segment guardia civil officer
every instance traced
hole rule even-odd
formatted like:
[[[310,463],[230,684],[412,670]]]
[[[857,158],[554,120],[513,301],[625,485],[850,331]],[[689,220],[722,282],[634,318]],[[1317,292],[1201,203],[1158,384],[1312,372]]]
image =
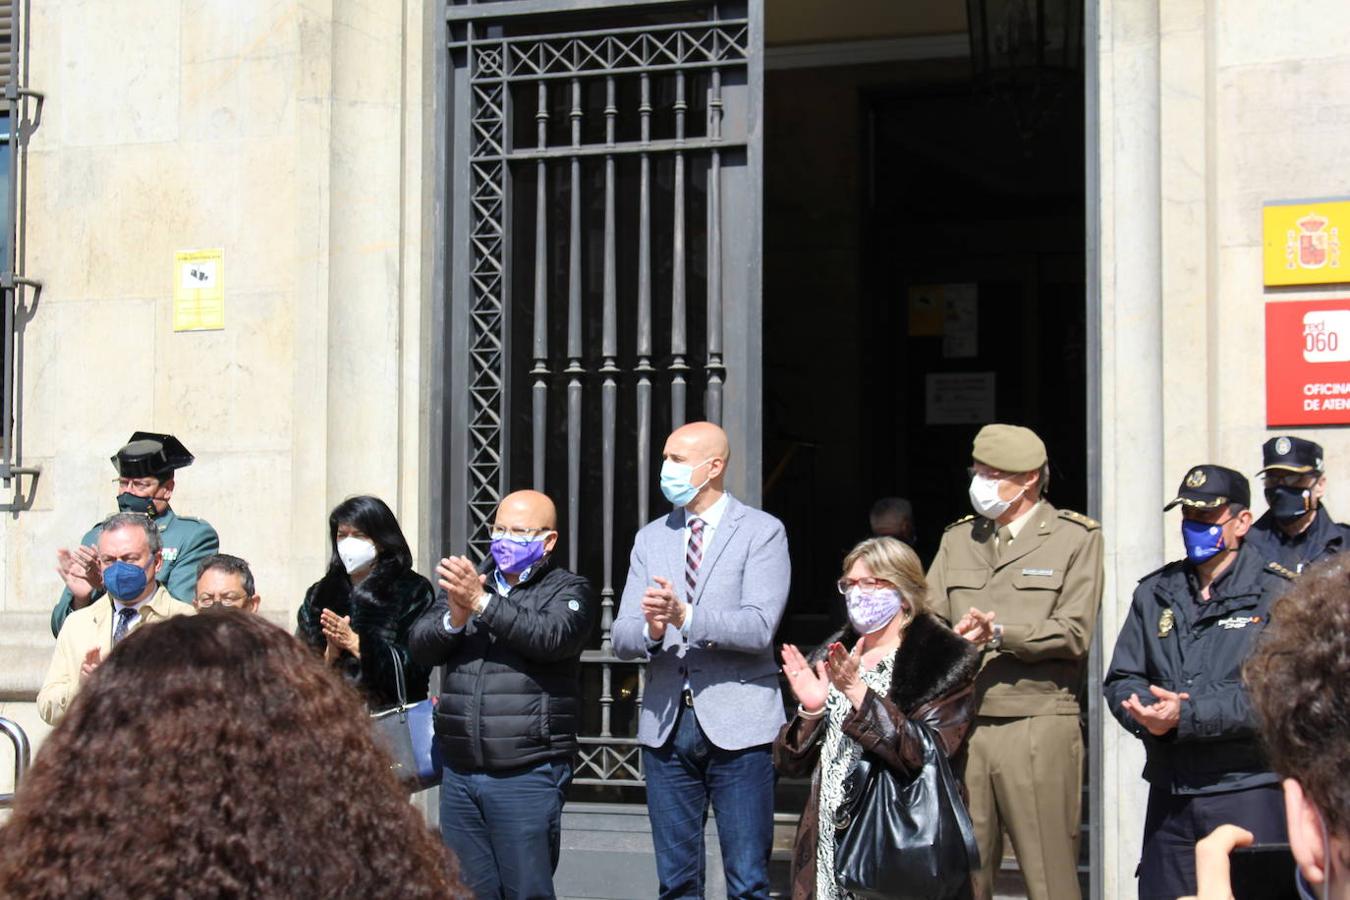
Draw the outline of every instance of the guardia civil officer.
[[[976,681],[977,714],[964,775],[982,866],[974,882],[976,897],[990,898],[994,873],[1002,858],[1002,831],[1009,833],[1031,900],[1071,900],[1080,896],[1077,867],[1083,749],[1078,696],[1103,588],[1102,536],[1098,522],[1073,511],[1055,509],[1044,497],[1050,475],[1045,445],[1030,428],[993,423],[981,429],[974,440],[969,497],[976,513],[948,526],[927,576],[930,605],[964,636],[983,648],[983,667]]]
[[[1269,439],[1262,447],[1264,469],[1257,473],[1264,478],[1264,494],[1270,509],[1254,523],[1245,541],[1258,549],[1263,557],[1297,573],[1318,560],[1342,551],[1350,538],[1350,526],[1336,523],[1322,503],[1327,484],[1322,447],[1315,442],[1291,436],[1280,436]]]
[[[1181,532],[1187,556],[1144,577],[1138,584],[1102,687],[1107,705],[1124,727],[1143,742],[1147,760],[1143,775],[1150,787],[1138,876],[1140,900],[1195,895],[1194,843],[1222,823],[1234,823],[1254,833],[1258,844],[1286,841],[1281,788],[1259,747],[1253,711],[1240,671],[1269,618],[1271,604],[1290,587],[1294,572],[1267,559],[1243,540],[1251,525],[1249,485],[1244,475],[1217,465],[1199,465],[1187,471],[1175,497],[1163,510],[1182,506]]]
[[[203,520],[179,515],[169,506],[175,487],[175,471],[191,464],[195,458],[174,435],[137,431],[111,459],[118,475],[114,481],[118,487],[117,503],[119,512],[141,513],[151,518],[161,534],[163,562],[155,577],[176,600],[191,604],[195,595],[198,564],[219,550],[219,539],[215,530]],[[85,607],[103,595],[104,587],[96,547],[102,524],[97,524],[86,533],[76,549],[58,549],[58,571],[66,586],[52,613],[51,626],[54,635],[58,634],[67,616],[74,610]]]

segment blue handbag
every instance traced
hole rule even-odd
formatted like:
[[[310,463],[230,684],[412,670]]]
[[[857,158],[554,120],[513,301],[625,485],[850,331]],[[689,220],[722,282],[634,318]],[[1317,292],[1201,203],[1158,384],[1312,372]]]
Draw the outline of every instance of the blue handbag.
[[[405,785],[415,791],[439,785],[443,775],[443,761],[434,733],[435,701],[430,698],[411,705],[407,703],[402,663],[399,654],[391,648],[396,676],[398,706],[370,715],[376,740],[391,759],[391,768]]]

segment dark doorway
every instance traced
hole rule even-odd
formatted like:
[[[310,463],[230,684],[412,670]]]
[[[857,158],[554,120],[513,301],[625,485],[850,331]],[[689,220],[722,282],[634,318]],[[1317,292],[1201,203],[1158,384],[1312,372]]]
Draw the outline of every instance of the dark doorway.
[[[1040,125],[1029,137],[1019,133],[1012,105],[971,91],[964,60],[905,64],[884,84],[885,68],[876,66],[771,73],[766,89],[765,440],[765,507],[786,521],[794,560],[793,593],[784,635],[809,642],[839,611],[831,586],[844,551],[868,532],[867,511],[876,498],[898,494],[914,502],[919,556],[931,561],[945,526],[970,512],[966,477],[971,439],[985,420],[1026,424],[1045,438],[1052,460],[1050,500],[1063,508],[1086,509],[1085,234],[1081,89],[1069,87],[1042,112]],[[845,101],[853,108],[829,113],[854,131],[827,136],[803,126],[800,110]]]

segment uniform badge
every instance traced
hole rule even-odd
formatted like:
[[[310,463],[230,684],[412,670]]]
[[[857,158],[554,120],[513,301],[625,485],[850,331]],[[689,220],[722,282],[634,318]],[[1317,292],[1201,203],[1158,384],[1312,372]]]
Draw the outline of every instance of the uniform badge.
[[[1170,608],[1163,611],[1160,617],[1158,625],[1158,637],[1164,638],[1170,634],[1174,626],[1174,613]]]
[[[1192,488],[1198,488],[1205,484],[1206,480],[1206,475],[1203,470],[1197,468],[1189,473],[1185,482],[1186,486]]]
[[[165,562],[171,562],[177,559],[179,547],[162,547],[162,557]]]
[[[1275,446],[1276,453],[1282,456],[1289,454],[1292,448],[1292,444],[1288,437],[1281,437],[1277,439]]]

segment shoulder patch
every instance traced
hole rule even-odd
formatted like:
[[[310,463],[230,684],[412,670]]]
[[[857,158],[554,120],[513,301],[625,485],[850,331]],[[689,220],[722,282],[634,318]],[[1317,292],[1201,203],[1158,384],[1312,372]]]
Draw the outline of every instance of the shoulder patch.
[[[1287,568],[1276,562],[1272,561],[1267,564],[1266,570],[1282,577],[1288,580],[1295,580],[1299,577],[1297,573]]]
[[[975,514],[969,514],[953,522],[945,527],[943,531],[948,531],[957,526],[971,521],[977,518]]]
[[[1088,530],[1099,530],[1101,526],[1099,522],[1089,517],[1077,512],[1071,510],[1061,509],[1058,512],[1058,517],[1075,523]]]

